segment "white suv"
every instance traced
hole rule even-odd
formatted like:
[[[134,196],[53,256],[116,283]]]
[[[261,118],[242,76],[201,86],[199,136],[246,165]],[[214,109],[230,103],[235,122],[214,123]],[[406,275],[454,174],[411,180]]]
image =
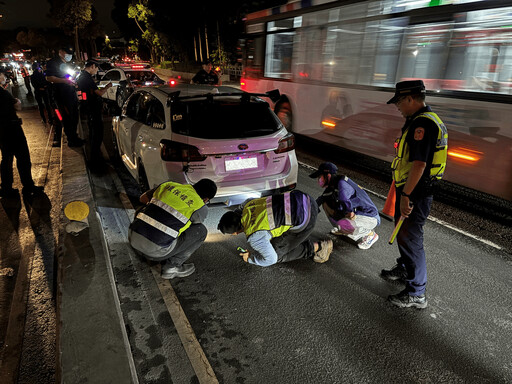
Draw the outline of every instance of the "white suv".
[[[121,116],[113,117],[113,130],[114,146],[128,170],[139,183],[141,190],[149,189],[169,180],[192,184],[203,178],[209,178],[216,182],[218,187],[217,197],[211,202],[229,205],[238,204],[246,199],[292,189],[296,186],[298,166],[294,148],[295,142],[294,136],[287,131],[265,101],[259,98],[265,96],[279,97],[278,90],[265,95],[253,95],[235,88],[180,84],[172,88],[168,86],[142,88],[135,90],[124,105]]]

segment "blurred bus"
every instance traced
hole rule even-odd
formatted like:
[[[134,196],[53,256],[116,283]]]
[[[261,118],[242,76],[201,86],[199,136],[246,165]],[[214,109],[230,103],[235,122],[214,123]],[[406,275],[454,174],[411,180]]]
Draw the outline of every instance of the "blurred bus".
[[[449,157],[445,180],[512,201],[512,35],[512,1],[432,0],[333,1],[325,0],[302,0],[247,15],[244,45],[244,70],[241,81],[241,89],[251,92],[264,92],[278,87],[283,97],[274,107],[283,124],[291,131],[389,162],[394,156],[394,141],[399,136],[404,120],[393,105],[385,105],[392,96],[396,82],[413,79],[423,79],[427,88],[427,102],[445,123],[449,131]]]

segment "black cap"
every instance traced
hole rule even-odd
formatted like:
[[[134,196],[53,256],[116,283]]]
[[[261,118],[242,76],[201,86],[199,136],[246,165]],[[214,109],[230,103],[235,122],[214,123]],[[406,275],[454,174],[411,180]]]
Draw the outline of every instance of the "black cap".
[[[62,45],[60,49],[64,51],[64,52],[68,54],[72,54],[74,53],[74,49],[71,45],[67,44],[63,45]]]
[[[3,66],[0,66],[0,73],[6,74],[7,72],[7,68]]]
[[[338,169],[335,164],[329,162],[325,162],[321,164],[320,164],[319,168],[316,171],[309,175],[309,177],[314,178],[318,178],[320,175],[325,174],[336,174],[338,170]]]
[[[386,104],[393,104],[398,101],[400,97],[405,96],[417,94],[421,94],[421,93],[425,94],[426,90],[425,91],[425,86],[422,80],[413,80],[409,81],[403,81],[396,84],[396,88],[395,95]]]
[[[97,60],[93,59],[89,59],[85,64],[85,68],[91,67],[93,65],[99,66],[99,62]]]
[[[41,64],[37,62],[34,62],[32,65],[32,70],[36,70],[40,68],[41,68]]]

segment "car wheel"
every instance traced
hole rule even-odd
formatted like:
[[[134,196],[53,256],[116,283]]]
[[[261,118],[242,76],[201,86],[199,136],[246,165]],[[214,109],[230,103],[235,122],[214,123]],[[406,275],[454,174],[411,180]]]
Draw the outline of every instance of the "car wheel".
[[[149,190],[150,189],[146,174],[145,169],[142,163],[141,164],[140,162],[138,175],[139,175],[138,179],[138,183],[141,194],[142,194]]]
[[[278,102],[275,108],[275,112],[278,117],[287,130],[290,132],[292,131],[292,123],[293,119],[292,110],[290,103],[287,101],[281,101],[279,102]]]

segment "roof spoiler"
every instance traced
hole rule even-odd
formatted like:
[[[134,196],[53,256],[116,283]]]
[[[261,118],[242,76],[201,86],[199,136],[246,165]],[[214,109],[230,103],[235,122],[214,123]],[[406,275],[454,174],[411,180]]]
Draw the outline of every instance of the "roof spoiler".
[[[267,97],[271,99],[275,104],[281,97],[279,89],[276,89],[263,93],[234,92],[232,93],[210,93],[200,94],[189,96],[179,97],[180,91],[173,92],[168,94],[167,101],[167,106],[169,106],[173,103],[179,100],[191,99],[196,98],[205,97],[208,99],[213,100],[214,97],[231,96],[240,96],[243,102],[249,101],[251,97]]]

